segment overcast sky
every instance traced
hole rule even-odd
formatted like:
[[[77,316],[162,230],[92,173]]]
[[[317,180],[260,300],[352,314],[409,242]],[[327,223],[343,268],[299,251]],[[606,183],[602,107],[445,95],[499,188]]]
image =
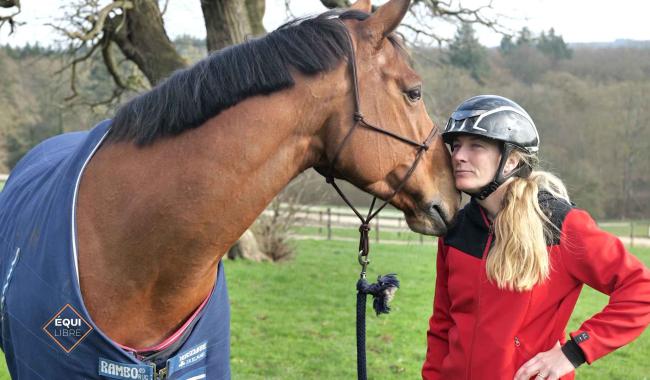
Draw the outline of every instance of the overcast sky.
[[[650,1],[630,0],[493,0],[493,7],[498,14],[508,16],[499,19],[502,24],[515,31],[526,25],[536,34],[552,27],[568,42],[606,42],[623,39],[650,40],[650,26],[647,18],[650,13]],[[23,10],[18,20],[26,22],[10,37],[6,25],[0,32],[0,44],[22,45],[28,42],[38,42],[42,45],[50,45],[60,37],[44,23],[53,22],[64,14],[60,7],[71,2],[62,0],[22,0]],[[200,6],[200,0],[170,0],[169,8],[165,17],[166,29],[172,38],[182,34],[187,34],[198,37],[206,37]],[[268,0],[264,24],[267,30],[273,30],[288,19],[284,6],[285,0]],[[321,13],[325,9],[318,0],[291,0],[293,16]],[[479,38],[484,45],[495,46],[499,43],[501,36],[484,29],[478,29]],[[485,4],[490,0],[463,0],[463,5],[467,6],[481,4]],[[454,29],[440,27],[443,33],[453,35]],[[384,0],[373,1],[373,4],[382,4]],[[6,10],[0,9],[0,14],[7,14]]]

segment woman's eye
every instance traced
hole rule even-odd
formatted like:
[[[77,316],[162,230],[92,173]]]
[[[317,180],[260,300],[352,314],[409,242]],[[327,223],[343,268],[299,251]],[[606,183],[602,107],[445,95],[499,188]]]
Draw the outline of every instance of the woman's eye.
[[[419,101],[421,98],[421,87],[419,86],[415,88],[413,88],[411,89],[406,92],[406,94],[409,100],[413,102]]]

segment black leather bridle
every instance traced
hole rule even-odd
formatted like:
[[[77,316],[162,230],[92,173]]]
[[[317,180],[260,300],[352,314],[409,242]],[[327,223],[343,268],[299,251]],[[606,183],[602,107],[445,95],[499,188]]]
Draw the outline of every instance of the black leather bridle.
[[[365,341],[365,314],[367,293],[376,297],[380,297],[379,292],[384,292],[385,287],[381,286],[381,277],[378,284],[368,284],[366,280],[366,270],[370,262],[368,258],[369,252],[369,240],[370,222],[401,191],[415,170],[418,164],[429,147],[438,131],[437,125],[433,127],[426,139],[421,143],[368,123],[361,112],[360,108],[358,78],[354,46],[348,29],[339,17],[338,21],[343,25],[349,45],[349,56],[347,57],[349,69],[352,80],[354,99],[354,111],[353,115],[354,123],[337,148],[325,176],[327,183],[331,184],[343,200],[352,210],[360,220],[361,224],[359,228],[360,236],[358,261],[362,268],[357,286],[357,365],[358,379],[363,380],[367,379],[366,368]],[[411,166],[393,192],[380,207],[373,211],[377,198],[373,197],[368,213],[365,217],[354,207],[335,182],[333,173],[335,165],[342,150],[358,125],[383,134],[415,147],[417,151],[416,156]],[[382,312],[388,313],[389,307],[382,311],[375,308],[378,314]],[[400,285],[397,279],[392,275],[396,287]]]

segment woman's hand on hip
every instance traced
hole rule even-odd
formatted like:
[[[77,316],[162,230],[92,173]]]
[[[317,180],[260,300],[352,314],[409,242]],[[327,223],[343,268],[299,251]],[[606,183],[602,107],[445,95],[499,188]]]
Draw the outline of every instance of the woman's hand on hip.
[[[514,380],[527,380],[533,377],[537,380],[545,379],[556,380],[574,370],[574,367],[562,351],[559,341],[551,350],[539,353],[520,367],[515,375]]]

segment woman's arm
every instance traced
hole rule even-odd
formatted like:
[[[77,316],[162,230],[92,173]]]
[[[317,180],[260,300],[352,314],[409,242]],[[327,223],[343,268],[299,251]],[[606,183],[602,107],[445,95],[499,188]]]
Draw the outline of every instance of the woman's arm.
[[[453,324],[449,314],[449,307],[450,303],[447,286],[447,279],[446,256],[447,251],[442,238],[438,238],[438,244],[436,274],[436,284],[434,302],[433,308],[434,310],[429,322],[429,328],[427,332],[427,351],[425,360],[422,371],[422,377],[426,380],[440,379],[440,370],[442,362],[449,350],[448,343],[448,330]]]
[[[565,266],[572,276],[591,287],[610,296],[609,302],[604,309],[583,323],[577,331],[571,332],[572,341],[581,349],[587,362],[591,363],[601,357],[630,342],[640,335],[650,322],[650,272],[647,267],[625,249],[621,241],[615,236],[599,229],[587,212],[574,208],[567,216],[563,224],[560,245]]]

